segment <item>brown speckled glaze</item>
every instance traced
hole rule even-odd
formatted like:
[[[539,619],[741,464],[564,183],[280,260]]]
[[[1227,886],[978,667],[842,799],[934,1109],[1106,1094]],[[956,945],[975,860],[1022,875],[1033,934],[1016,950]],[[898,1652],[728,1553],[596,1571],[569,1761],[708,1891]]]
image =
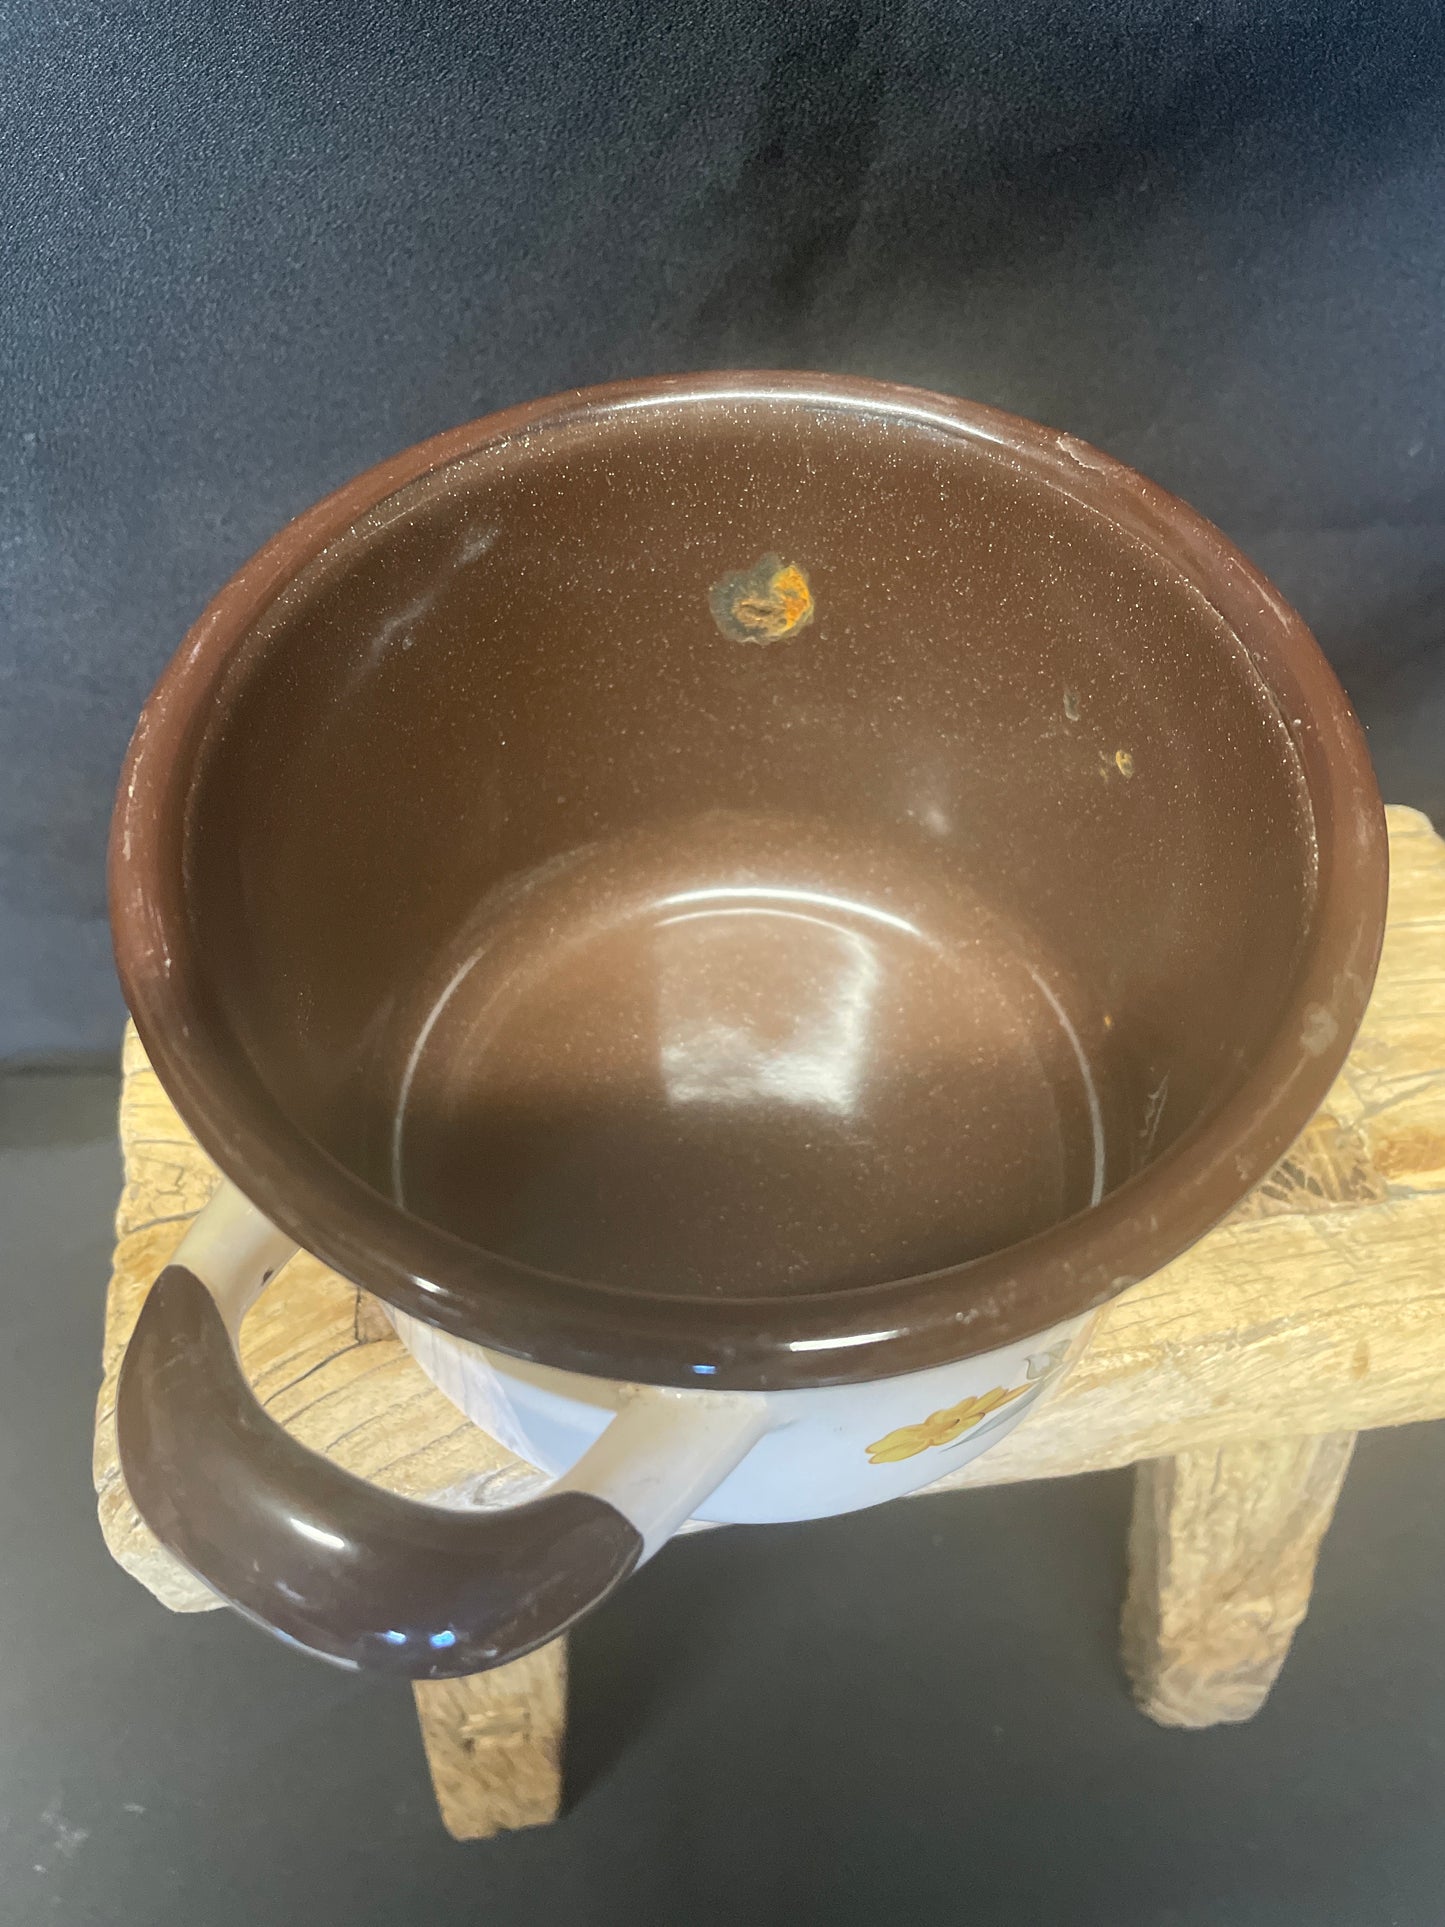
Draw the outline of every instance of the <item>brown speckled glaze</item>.
[[[312,1251],[406,1312],[504,1352],[608,1378],[760,1389],[874,1378],[989,1349],[1097,1305],[1195,1240],[1266,1173],[1324,1096],[1365,1009],[1382,931],[1386,861],[1382,814],[1357,724],[1302,622],[1212,526],[1131,472],[1071,439],[974,405],[869,382],[746,373],[618,385],[517,408],[413,449],[355,481],[284,530],[220,592],[146,706],[122,782],[111,859],[116,950],[131,1010],[163,1082],[206,1150],[260,1209]]]

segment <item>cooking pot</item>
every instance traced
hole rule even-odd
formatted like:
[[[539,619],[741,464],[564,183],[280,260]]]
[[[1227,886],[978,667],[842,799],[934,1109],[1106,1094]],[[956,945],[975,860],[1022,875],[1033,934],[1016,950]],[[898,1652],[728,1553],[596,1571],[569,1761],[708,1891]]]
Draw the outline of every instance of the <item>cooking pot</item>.
[[[690,1519],[781,1521],[865,1507],[931,1482],[1000,1438],[1052,1381],[1092,1311],[1187,1247],[1266,1174],[1323,1099],[1365,1010],[1381,937],[1387,873],[1382,812],[1357,722],[1303,623],[1219,532],[1158,488],[1073,438],[940,395],[820,375],[737,374],[616,384],[515,408],[425,443],[366,473],[287,526],[230,580],[186,638],[142,714],[121,782],[111,853],[112,924],[126,997],[160,1080],[225,1181],[145,1301],[118,1383],[118,1446],[133,1499],[159,1538],[233,1606],[331,1660],[431,1679],[506,1663],[561,1632]],[[254,1400],[234,1351],[245,1309],[299,1245],[377,1296],[425,1370],[475,1419],[556,1478],[538,1499],[493,1511],[420,1505],[373,1488],[302,1449]]]

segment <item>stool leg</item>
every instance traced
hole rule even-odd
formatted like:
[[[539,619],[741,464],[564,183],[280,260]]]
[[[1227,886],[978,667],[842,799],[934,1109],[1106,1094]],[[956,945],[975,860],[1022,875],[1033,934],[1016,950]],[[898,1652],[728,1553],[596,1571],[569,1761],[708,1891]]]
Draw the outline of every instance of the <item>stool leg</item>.
[[[1274,1682],[1308,1606],[1320,1543],[1333,1514],[1356,1438],[1351,1432],[1281,1440],[1248,1440],[1137,1465],[1129,1548],[1129,1581],[1122,1621],[1122,1656],[1138,1705],[1163,1725],[1194,1727],[1246,1720],[1258,1711]]]
[[[561,1801],[561,1764],[565,1725],[566,1641],[562,1638],[518,1661],[483,1674],[455,1680],[414,1683],[413,1691],[436,1798],[446,1830],[459,1840],[483,1838],[498,1832],[546,1824],[557,1818]]]

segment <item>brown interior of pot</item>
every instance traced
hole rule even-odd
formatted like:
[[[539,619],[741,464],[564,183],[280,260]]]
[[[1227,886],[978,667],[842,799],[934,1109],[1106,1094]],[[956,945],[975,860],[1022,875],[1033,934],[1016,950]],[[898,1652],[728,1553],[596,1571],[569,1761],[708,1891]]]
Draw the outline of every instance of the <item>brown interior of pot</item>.
[[[1272,1037],[1310,933],[1315,884],[1312,820],[1291,736],[1245,651],[1212,609],[1155,551],[980,437],[797,398],[621,409],[488,449],[410,485],[325,550],[239,646],[206,724],[185,841],[188,908],[215,1009],[281,1107],[332,1155],[407,1210],[482,1247],[557,1274],[661,1293],[740,1297],[825,1290],[911,1276],[996,1251],[1081,1211],[1157,1157],[1237,1088]]]

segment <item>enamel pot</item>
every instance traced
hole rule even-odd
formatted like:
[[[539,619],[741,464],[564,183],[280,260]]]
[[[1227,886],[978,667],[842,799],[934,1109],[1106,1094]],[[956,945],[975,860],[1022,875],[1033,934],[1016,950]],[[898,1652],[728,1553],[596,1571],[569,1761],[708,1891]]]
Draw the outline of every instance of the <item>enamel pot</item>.
[[[147,1297],[119,1380],[119,1444],[130,1492],[157,1536],[229,1602],[278,1634],[339,1662],[435,1678],[505,1663],[563,1631],[689,1518],[781,1521],[866,1506],[928,1483],[999,1438],[1046,1388],[1090,1312],[1196,1240],[1270,1169],[1327,1093],[1366,1006],[1381,935],[1387,873],[1382,813],[1357,722],[1301,620],[1214,527],[1135,474],[1071,438],[956,400],[859,380],[749,373],[619,384],[512,409],[414,448],[353,481],[283,530],[225,586],[184,641],[142,714],[121,782],[110,862],[115,945],[129,1006],[163,1085],[225,1181]],[[404,1502],[309,1454],[260,1409],[236,1362],[243,1313],[298,1245],[374,1294],[435,1382],[556,1482],[528,1503],[487,1511]]]

